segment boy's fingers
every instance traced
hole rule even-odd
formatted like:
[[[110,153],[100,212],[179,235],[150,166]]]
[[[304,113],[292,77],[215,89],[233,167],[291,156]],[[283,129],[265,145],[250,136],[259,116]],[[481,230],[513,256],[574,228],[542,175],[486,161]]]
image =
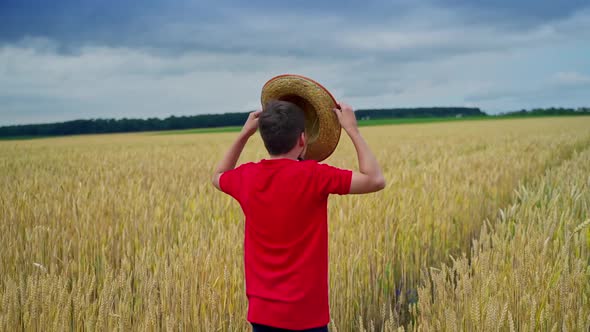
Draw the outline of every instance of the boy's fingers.
[[[257,119],[260,115],[260,113],[263,111],[254,111],[249,113],[248,119],[251,120]]]
[[[334,108],[333,111],[336,115],[339,121],[341,120],[342,115],[342,111],[338,109]]]

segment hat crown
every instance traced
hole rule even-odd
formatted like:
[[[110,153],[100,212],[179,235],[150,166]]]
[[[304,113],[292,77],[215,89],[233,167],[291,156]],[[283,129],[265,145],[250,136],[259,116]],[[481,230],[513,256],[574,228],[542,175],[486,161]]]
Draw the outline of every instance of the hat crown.
[[[318,161],[322,161],[331,155],[335,149],[339,141],[341,130],[341,126],[333,110],[337,105],[336,101],[329,91],[320,84],[309,78],[300,75],[287,74],[277,76],[271,79],[263,86],[261,94],[261,100],[263,107],[269,100],[279,100],[291,102],[298,106],[304,111],[306,120],[305,127],[308,145],[305,159],[312,159]]]

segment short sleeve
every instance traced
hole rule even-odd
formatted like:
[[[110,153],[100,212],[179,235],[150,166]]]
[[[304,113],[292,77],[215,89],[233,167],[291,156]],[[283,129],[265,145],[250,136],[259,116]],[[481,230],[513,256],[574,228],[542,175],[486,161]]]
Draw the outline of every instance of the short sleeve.
[[[352,171],[338,168],[325,164],[320,164],[316,164],[315,179],[320,193],[327,195],[332,194],[344,195],[349,193],[352,179]]]
[[[234,198],[239,201],[240,199],[240,193],[242,186],[242,182],[244,167],[242,165],[236,168],[222,173],[219,180],[219,185],[221,190]]]

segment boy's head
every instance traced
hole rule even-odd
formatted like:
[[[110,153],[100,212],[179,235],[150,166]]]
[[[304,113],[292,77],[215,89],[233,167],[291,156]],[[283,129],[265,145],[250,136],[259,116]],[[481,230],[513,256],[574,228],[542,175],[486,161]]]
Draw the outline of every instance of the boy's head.
[[[296,152],[300,158],[305,151],[305,113],[295,104],[287,101],[271,100],[265,104],[263,110],[259,117],[258,123],[258,127],[266,148],[271,156],[283,155],[291,152],[294,148],[298,148]]]

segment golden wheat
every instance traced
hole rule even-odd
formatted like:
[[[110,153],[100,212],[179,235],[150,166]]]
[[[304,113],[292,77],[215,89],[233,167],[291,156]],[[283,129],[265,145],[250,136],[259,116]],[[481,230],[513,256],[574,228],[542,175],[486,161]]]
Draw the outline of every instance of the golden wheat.
[[[590,145],[590,119],[583,117],[465,122],[361,128],[383,167],[389,187],[374,195],[333,197],[329,205],[331,331],[438,330],[445,329],[478,330],[575,329],[588,327],[588,231],[582,224],[588,216],[588,152],[584,152]],[[235,133],[186,135],[129,134],[70,137],[0,143],[0,238],[3,248],[0,258],[0,330],[158,330],[247,331],[242,252],[243,222],[239,205],[213,188],[208,181],[214,165],[235,137]],[[328,162],[339,167],[356,168],[356,155],[346,137]],[[262,159],[266,154],[258,136],[247,145],[240,162]]]
[[[420,313],[418,317],[419,329],[429,330],[434,323],[448,316],[449,309],[459,318],[462,328],[445,330],[484,331],[513,330],[526,331],[549,330],[560,327],[564,330],[587,331],[590,327],[590,280],[588,262],[590,258],[590,233],[587,228],[590,224],[590,205],[590,149],[586,149],[532,183],[517,190],[515,202],[504,209],[498,218],[483,228],[479,237],[474,243],[470,258],[462,257],[432,272],[429,278],[423,278],[424,283],[418,305]],[[489,308],[500,308],[500,303],[504,303],[500,320],[494,310],[485,312],[486,325],[482,327],[479,323],[477,309],[480,303]],[[473,286],[468,290],[461,286],[467,283]],[[508,311],[508,321],[503,320]]]

